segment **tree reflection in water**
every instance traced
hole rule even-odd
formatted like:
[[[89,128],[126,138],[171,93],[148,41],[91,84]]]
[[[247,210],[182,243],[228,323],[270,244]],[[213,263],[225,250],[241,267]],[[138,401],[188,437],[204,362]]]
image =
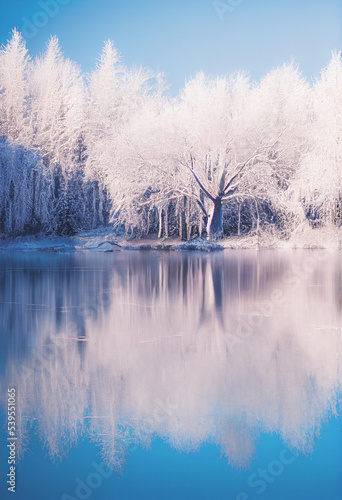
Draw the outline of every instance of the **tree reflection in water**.
[[[247,467],[255,453],[260,432],[276,433],[290,446],[303,453],[311,453],[321,425],[337,410],[341,380],[341,261],[339,256],[317,251],[321,258],[310,273],[296,280],[288,279],[299,271],[313,252],[250,251],[228,251],[219,255],[208,255],[173,253],[121,253],[100,255],[23,255],[19,257],[2,254],[0,279],[1,346],[6,370],[2,375],[1,386],[16,385],[19,394],[18,422],[20,438],[18,444],[22,455],[29,443],[31,432],[36,431],[52,457],[61,457],[83,437],[87,436],[100,445],[104,459],[114,468],[122,468],[127,453],[134,444],[146,446],[158,435],[178,449],[191,450],[208,441],[217,443],[232,465]],[[275,289],[282,290],[284,299],[263,315]],[[248,322],[254,326],[246,332]]]

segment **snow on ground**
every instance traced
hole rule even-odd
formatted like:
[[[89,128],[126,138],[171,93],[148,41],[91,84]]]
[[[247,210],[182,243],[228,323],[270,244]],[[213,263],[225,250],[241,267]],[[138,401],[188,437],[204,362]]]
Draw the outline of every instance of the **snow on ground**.
[[[317,229],[313,229],[308,225],[302,225],[290,234],[285,235],[279,234],[271,234],[265,231],[253,232],[246,235],[236,236],[222,240],[222,244],[225,248],[236,249],[275,249],[279,248],[286,249],[320,249],[329,248],[342,250],[342,228],[332,227],[330,228],[326,227]]]
[[[99,228],[94,230],[81,232],[72,237],[44,236],[23,236],[12,239],[0,240],[0,250],[9,251],[39,251],[62,252],[77,252],[81,251],[94,252],[109,252],[127,250],[189,250],[210,252],[227,249],[259,249],[282,248],[294,249],[307,248],[333,248],[342,250],[342,228],[327,228],[313,229],[306,225],[298,227],[290,236],[282,237],[262,231],[250,233],[246,235],[229,237],[217,242],[209,241],[204,238],[198,238],[185,242],[178,238],[163,238],[159,239],[155,236],[141,239],[129,239],[122,236],[116,236],[111,227]]]

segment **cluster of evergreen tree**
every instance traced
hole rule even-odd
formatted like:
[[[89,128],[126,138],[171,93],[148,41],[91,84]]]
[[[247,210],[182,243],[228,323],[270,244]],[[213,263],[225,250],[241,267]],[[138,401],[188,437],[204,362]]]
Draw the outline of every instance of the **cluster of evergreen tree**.
[[[87,148],[85,142],[85,101],[83,77],[75,64],[63,58],[56,38],[51,39],[43,56],[34,61],[30,61],[24,41],[15,29],[12,38],[0,51],[0,235],[13,236],[41,232],[68,235],[74,234],[77,230],[95,228],[109,221],[110,201],[105,187],[96,179],[87,178],[85,174],[85,166],[87,158]]]
[[[29,57],[23,37],[14,29],[12,37],[0,50],[0,233],[6,237],[41,232],[68,236],[79,230],[95,228],[110,223],[132,235],[141,236],[154,232],[161,236],[179,235],[186,239],[199,235],[241,234],[262,227],[287,233],[301,222],[316,227],[324,225],[340,226],[342,219],[342,184],[341,177],[342,135],[342,66],[340,54],[335,54],[314,85],[310,85],[292,63],[270,71],[260,82],[252,82],[243,74],[210,78],[200,73],[188,82],[177,97],[170,98],[162,75],[154,75],[141,68],[127,69],[110,41],[106,43],[95,70],[86,78],[76,64],[63,56],[56,38],[51,38],[42,56],[33,60]]]

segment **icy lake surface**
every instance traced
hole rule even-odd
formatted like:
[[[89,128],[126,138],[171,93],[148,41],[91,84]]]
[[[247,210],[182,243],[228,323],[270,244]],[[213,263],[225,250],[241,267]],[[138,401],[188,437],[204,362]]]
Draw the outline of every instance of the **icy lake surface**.
[[[230,500],[342,500],[342,441],[341,396],[342,374],[342,252],[319,250],[227,251],[215,255],[186,252],[121,252],[98,254],[0,253],[0,327],[2,427],[0,444],[1,498],[12,498],[4,486],[7,463],[5,416],[7,387],[15,387],[17,392],[17,432],[16,451],[20,458],[17,468],[17,500],[82,499],[183,500],[187,499]]]

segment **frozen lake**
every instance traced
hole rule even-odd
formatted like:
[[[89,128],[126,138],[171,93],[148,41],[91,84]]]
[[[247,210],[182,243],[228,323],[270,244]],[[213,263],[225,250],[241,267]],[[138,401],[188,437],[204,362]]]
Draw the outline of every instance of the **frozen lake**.
[[[0,253],[0,330],[2,425],[4,430],[7,388],[15,386],[17,397],[17,431],[16,452],[22,457],[17,466],[17,500],[46,500],[46,490],[51,492],[49,499],[183,500],[187,499],[230,500],[342,500],[342,439],[341,396],[342,372],[342,253],[323,250],[226,251],[217,254],[174,252],[135,252],[58,254],[52,253]],[[0,443],[1,471],[7,471],[6,431],[2,431]],[[1,498],[8,498],[2,483]]]

